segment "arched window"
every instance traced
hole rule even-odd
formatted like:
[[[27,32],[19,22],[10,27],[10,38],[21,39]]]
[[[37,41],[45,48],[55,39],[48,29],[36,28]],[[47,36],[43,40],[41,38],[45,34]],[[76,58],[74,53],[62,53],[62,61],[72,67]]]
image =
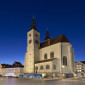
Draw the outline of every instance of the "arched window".
[[[40,68],[40,70],[43,70],[43,65],[41,65]]]
[[[38,70],[38,66],[37,65],[35,69]]]
[[[63,65],[66,66],[67,66],[67,57],[65,56],[63,56]]]
[[[48,65],[46,65],[46,69],[50,69],[50,66]]]
[[[29,34],[29,38],[31,35],[32,34]]]
[[[53,65],[53,69],[56,69],[56,65]]]
[[[50,54],[50,58],[54,58],[54,52],[51,52]]]
[[[33,40],[29,40],[29,43],[33,42],[31,41]]]
[[[47,53],[44,54],[44,59],[47,59]]]

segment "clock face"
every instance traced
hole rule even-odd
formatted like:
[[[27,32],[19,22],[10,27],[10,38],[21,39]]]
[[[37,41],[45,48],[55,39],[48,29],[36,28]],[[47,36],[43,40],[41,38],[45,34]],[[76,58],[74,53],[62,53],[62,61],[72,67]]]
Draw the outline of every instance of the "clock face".
[[[33,42],[31,41],[33,40],[29,40],[29,43]]]
[[[38,44],[39,43],[38,40],[35,40],[35,43]]]

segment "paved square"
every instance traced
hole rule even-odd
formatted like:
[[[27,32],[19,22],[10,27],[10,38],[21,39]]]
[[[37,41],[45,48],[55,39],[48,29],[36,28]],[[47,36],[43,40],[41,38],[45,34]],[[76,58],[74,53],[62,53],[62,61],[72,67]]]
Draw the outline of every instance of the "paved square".
[[[0,78],[0,85],[85,85],[85,80],[84,79],[80,80],[64,79],[62,80],[31,80],[25,79],[21,79],[15,78],[17,79],[12,78],[8,79],[10,78]]]

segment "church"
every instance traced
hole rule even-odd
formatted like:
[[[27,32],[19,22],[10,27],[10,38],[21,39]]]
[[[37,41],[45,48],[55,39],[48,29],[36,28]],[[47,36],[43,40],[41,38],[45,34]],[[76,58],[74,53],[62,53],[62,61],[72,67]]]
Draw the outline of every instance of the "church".
[[[52,38],[52,39],[50,38],[48,30],[47,30],[45,39],[44,41],[40,43],[40,34],[36,27],[36,23],[34,19],[34,17],[31,24],[31,27],[29,31],[27,33],[27,50],[25,56],[24,69],[24,73],[27,74],[37,74],[52,75],[56,76],[58,74],[74,74],[75,68],[75,64],[74,49],[73,50],[72,45],[63,33],[62,35]]]

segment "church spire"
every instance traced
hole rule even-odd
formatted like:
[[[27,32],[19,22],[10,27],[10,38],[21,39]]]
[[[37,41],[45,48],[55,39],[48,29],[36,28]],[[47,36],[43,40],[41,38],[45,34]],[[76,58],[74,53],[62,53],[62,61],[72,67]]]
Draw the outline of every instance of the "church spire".
[[[48,27],[47,29],[46,36],[45,40],[50,39],[49,32],[48,31]]]
[[[35,29],[37,31],[36,27],[36,23],[34,19],[34,15],[33,18],[33,19],[31,23],[31,29]]]

